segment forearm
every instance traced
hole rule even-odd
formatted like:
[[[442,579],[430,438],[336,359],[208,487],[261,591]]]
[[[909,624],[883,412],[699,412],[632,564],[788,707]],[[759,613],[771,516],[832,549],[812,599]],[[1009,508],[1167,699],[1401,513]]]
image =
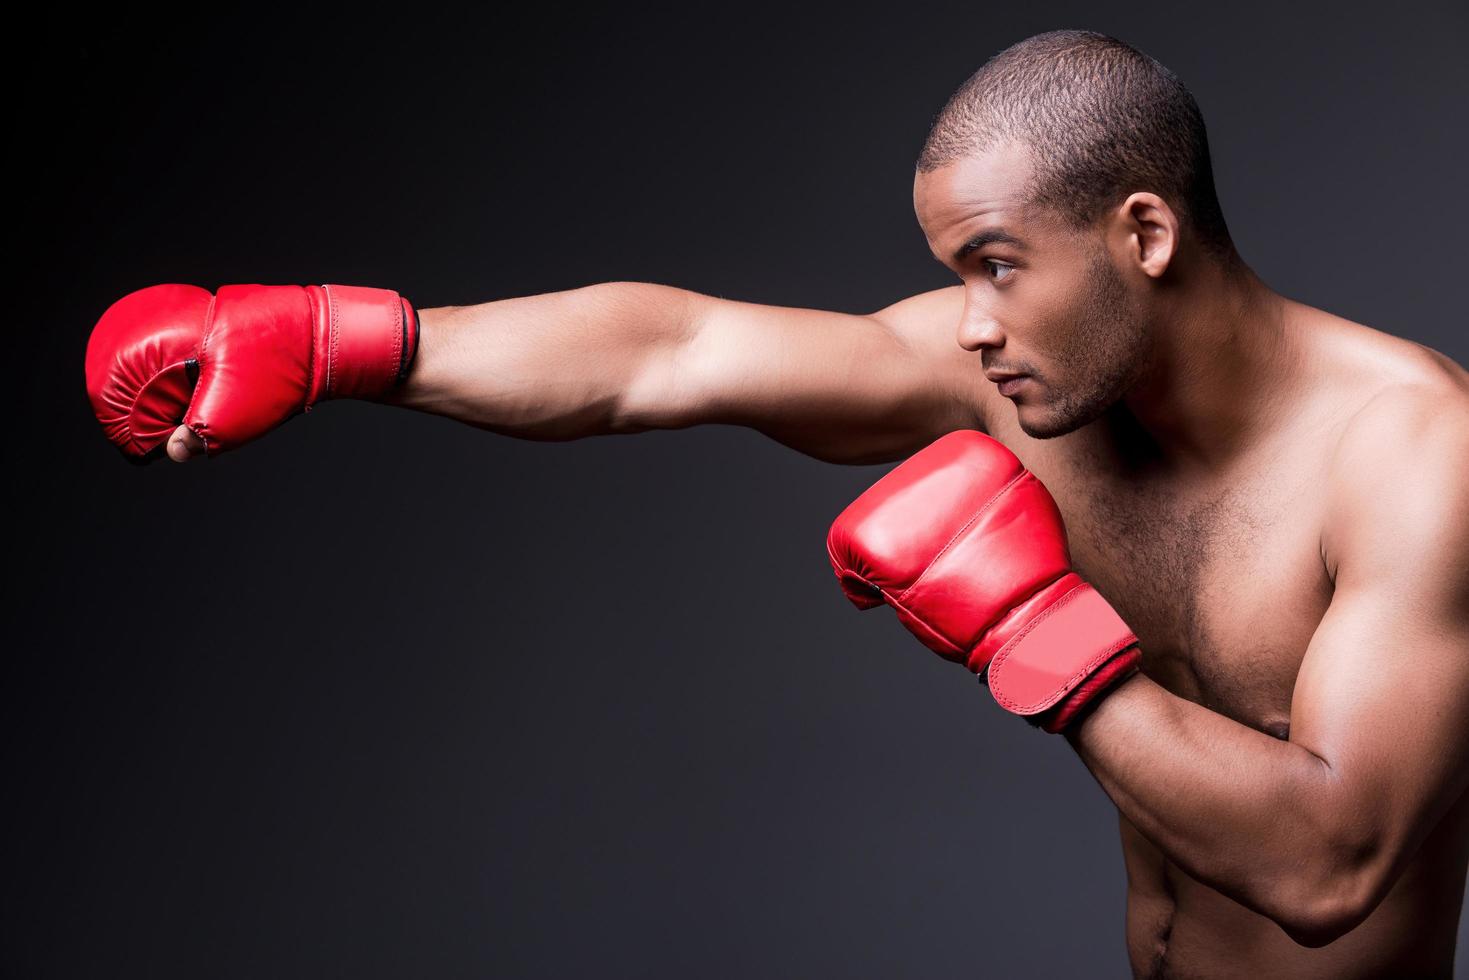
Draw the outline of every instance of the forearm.
[[[1124,815],[1169,858],[1197,880],[1277,922],[1298,941],[1311,943],[1336,931],[1349,911],[1359,905],[1352,868],[1364,845],[1349,837],[1340,790],[1328,765],[1305,749],[1269,736],[1177,696],[1140,674],[1120,686],[1068,737],[1091,772]]]
[[[659,358],[667,357],[682,342],[688,327],[688,292],[650,283],[610,282],[559,292],[506,299],[476,305],[419,310],[420,343],[410,374],[389,400],[397,405],[453,418],[481,428],[524,438],[556,440],[646,428],[626,413],[627,395]]]

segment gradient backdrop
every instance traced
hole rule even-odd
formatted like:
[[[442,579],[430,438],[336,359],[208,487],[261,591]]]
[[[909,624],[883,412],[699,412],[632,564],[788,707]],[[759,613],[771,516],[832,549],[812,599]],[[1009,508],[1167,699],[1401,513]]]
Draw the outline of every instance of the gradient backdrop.
[[[1114,809],[1068,747],[1002,714],[967,673],[925,652],[884,611],[858,617],[835,588],[821,544],[831,517],[885,468],[826,466],[746,430],[718,427],[537,445],[370,403],[334,403],[235,455],[185,467],[129,468],[102,438],[83,395],[82,357],[90,326],[113,299],[152,282],[343,282],[394,287],[426,308],[637,278],[750,301],[866,312],[951,279],[929,256],[911,211],[911,166],[931,118],[954,88],[996,50],[1040,30],[1082,26],[1125,38],[1179,72],[1204,108],[1227,217],[1246,260],[1283,294],[1469,360],[1464,330],[1466,14],[1457,3],[1367,9],[1263,3],[1188,10],[1176,3],[892,4],[884,10],[674,6],[584,14],[553,7],[447,13],[403,2],[375,8],[88,14],[56,6],[23,38],[11,204],[21,223],[12,377],[14,454],[6,623],[0,972],[16,977],[1124,977],[1123,878]]]

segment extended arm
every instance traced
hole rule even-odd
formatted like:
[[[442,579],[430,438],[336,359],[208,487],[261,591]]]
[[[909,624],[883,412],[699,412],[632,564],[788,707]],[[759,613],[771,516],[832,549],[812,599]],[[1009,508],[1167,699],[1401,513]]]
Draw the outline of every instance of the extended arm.
[[[748,426],[813,457],[844,463],[898,459],[949,429],[979,426],[975,408],[984,379],[977,363],[954,341],[960,301],[955,288],[922,294],[868,316],[724,300],[669,286],[636,282],[610,282],[567,291],[422,312],[422,338],[418,360],[396,402],[508,435],[551,440],[718,423]]]
[[[1331,605],[1308,646],[1294,691],[1290,742],[1282,742],[1180,698],[1140,675],[1124,685],[1070,736],[1083,760],[1125,816],[1164,853],[1192,876],[1278,923],[1303,945],[1325,945],[1363,921],[1383,898],[1425,837],[1469,783],[1469,516],[1469,415],[1462,398],[1436,400],[1389,392],[1362,411],[1345,433],[1330,475],[1334,497],[1322,549],[1336,586]]]
[[[975,358],[958,346],[955,334],[962,302],[957,286],[916,295],[867,316],[732,301],[653,283],[612,282],[470,306],[417,310],[416,352],[401,384],[372,390],[371,397],[524,439],[556,440],[716,423],[749,426],[803,453],[832,462],[863,463],[898,459],[953,428],[983,428],[982,399],[994,398]],[[294,338],[285,358],[276,343],[264,352],[276,360],[244,362],[256,385],[284,372],[320,370],[323,364],[351,366],[351,345],[339,351],[331,337],[364,335],[358,324],[320,313],[319,323],[281,323],[277,309],[257,310],[237,300],[226,328],[211,327],[207,293],[196,289],[200,310],[166,310],[173,324],[193,316],[172,337],[178,350],[156,365],[121,364],[111,371],[142,392],[152,391],[143,375],[175,367],[183,385],[184,363],[203,363],[207,378],[218,341],[196,339],[230,333]],[[169,438],[168,455],[181,461],[205,451],[199,425],[180,425]],[[263,411],[259,425],[266,427],[313,403],[284,401],[279,416]],[[187,387],[171,393],[153,414],[165,420],[176,402],[188,406]],[[146,345],[153,320],[134,317],[129,326]],[[375,329],[368,334],[383,348],[391,334]],[[141,348],[117,346],[126,356]],[[231,370],[212,375],[233,380]]]

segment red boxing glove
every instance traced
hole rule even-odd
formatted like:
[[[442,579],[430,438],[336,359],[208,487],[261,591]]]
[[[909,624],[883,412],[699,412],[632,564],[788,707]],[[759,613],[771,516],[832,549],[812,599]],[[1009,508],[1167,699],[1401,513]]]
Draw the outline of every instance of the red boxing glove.
[[[1080,711],[1138,668],[1137,638],[1103,597],[1071,570],[1063,520],[1050,494],[1005,446],[980,432],[959,430],[945,435],[892,470],[840,514],[828,534],[828,555],[846,596],[861,609],[890,604],[903,624],[931,649],[981,675],[1000,705],[1051,732],[1063,731]]]
[[[91,334],[86,357],[86,384],[93,409],[108,438],[133,460],[149,458],[181,422],[198,435],[210,455],[238,447],[327,398],[378,398],[405,377],[417,348],[418,320],[410,303],[390,290],[339,285],[307,286],[231,285],[214,294],[195,286],[170,284],[141,289],[118,300],[103,315]]]

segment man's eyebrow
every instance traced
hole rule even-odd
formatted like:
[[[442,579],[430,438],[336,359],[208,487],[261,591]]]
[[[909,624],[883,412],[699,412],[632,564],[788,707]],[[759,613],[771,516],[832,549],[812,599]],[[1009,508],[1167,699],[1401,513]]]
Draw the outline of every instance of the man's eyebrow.
[[[1019,249],[1026,248],[1025,242],[1002,228],[990,228],[977,233],[956,250],[953,255],[953,260],[956,264],[962,263],[971,252],[990,244],[1007,244]]]

